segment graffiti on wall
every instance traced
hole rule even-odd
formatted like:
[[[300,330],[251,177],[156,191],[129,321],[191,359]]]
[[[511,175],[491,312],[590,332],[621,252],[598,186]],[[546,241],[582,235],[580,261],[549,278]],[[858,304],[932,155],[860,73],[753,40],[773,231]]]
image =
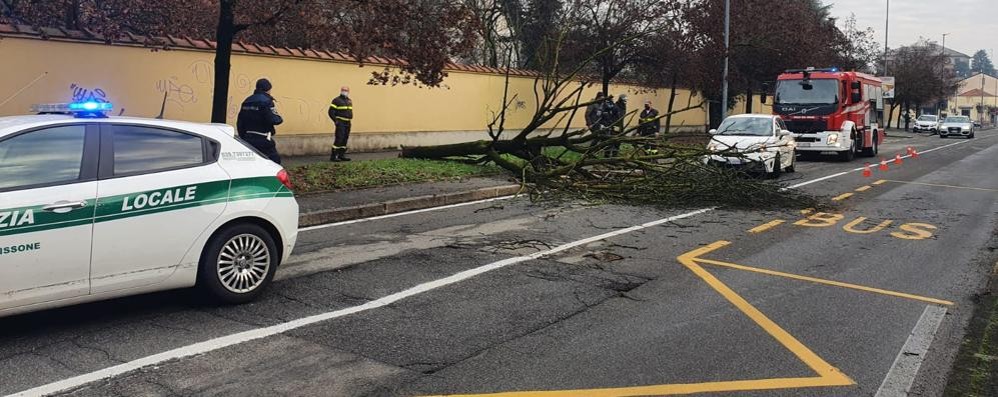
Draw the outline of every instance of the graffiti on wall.
[[[171,76],[170,78],[158,80],[156,84],[156,90],[161,94],[165,94],[167,102],[177,105],[183,112],[185,104],[192,104],[197,103],[197,97],[195,91],[190,85],[184,84],[175,76]]]
[[[102,88],[90,88],[82,86],[76,83],[72,83],[70,86],[72,101],[77,102],[108,102],[107,94]]]

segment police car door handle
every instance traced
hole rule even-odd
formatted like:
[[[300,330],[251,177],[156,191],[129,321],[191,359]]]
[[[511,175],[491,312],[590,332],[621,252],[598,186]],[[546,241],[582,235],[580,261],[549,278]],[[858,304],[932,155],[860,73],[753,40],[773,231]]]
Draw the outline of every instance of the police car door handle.
[[[71,202],[65,201],[60,201],[43,207],[43,210],[56,213],[67,213],[77,209],[83,208],[87,206],[86,201]]]

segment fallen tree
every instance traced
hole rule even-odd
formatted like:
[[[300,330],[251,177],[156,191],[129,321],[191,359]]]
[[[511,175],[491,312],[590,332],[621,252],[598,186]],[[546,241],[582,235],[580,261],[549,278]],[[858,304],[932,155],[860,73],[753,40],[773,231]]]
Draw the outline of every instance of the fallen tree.
[[[527,125],[509,134],[506,129],[507,113],[519,99],[517,94],[510,96],[508,71],[506,78],[502,106],[488,125],[488,139],[471,142],[423,147],[404,147],[401,156],[405,158],[436,159],[481,163],[492,162],[508,171],[523,184],[534,198],[582,198],[588,200],[664,205],[719,205],[748,208],[803,207],[816,206],[817,200],[774,182],[748,177],[740,171],[705,164],[703,159],[712,154],[736,157],[745,155],[728,151],[713,153],[706,147],[711,138],[707,133],[667,134],[660,136],[638,136],[639,125],[625,127],[624,121],[635,116],[635,111],[621,116],[610,127],[572,128],[573,122],[589,106],[598,100],[582,101],[583,90],[594,82],[579,74],[585,65],[577,65],[565,74],[560,72],[555,51],[554,61],[548,71],[534,79],[533,89],[535,109]],[[657,120],[702,107],[701,103],[658,115]]]

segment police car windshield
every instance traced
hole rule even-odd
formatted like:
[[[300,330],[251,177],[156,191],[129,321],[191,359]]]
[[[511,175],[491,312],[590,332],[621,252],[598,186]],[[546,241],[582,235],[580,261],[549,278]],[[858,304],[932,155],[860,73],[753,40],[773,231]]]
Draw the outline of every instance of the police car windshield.
[[[923,115],[916,120],[921,121],[935,121],[937,120],[936,116],[933,116]]]
[[[727,118],[718,128],[716,135],[747,136],[773,136],[773,122],[770,118],[749,117]]]
[[[775,98],[775,103],[788,105],[792,104],[801,105],[813,105],[836,104],[838,101],[838,81],[831,79],[814,79],[810,81],[810,89],[802,83],[802,80],[780,80],[777,86]]]

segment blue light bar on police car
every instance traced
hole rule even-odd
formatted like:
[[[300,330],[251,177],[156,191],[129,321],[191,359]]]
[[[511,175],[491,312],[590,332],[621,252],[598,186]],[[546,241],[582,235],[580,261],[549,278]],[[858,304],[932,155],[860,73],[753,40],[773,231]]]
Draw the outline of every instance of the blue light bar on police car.
[[[90,101],[88,102],[69,103],[68,106],[71,111],[110,111],[112,108],[112,104],[105,102],[96,102]]]
[[[72,114],[78,117],[106,117],[105,112],[113,110],[113,104],[106,102],[102,102],[88,101],[86,102],[58,103],[54,104],[36,104],[32,106],[32,112],[42,114]]]

